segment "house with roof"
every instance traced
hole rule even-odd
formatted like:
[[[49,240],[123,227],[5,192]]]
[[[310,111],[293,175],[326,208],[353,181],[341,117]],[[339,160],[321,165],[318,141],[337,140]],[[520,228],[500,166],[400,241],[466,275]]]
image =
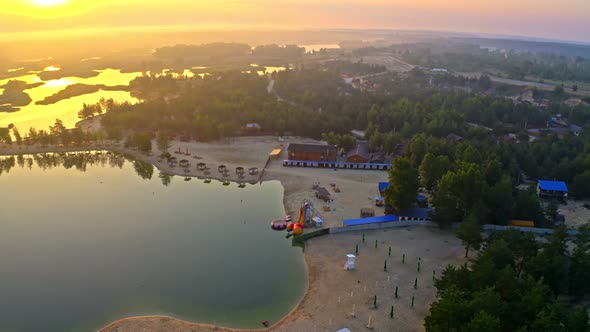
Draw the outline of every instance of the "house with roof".
[[[544,198],[556,198],[563,199],[567,198],[568,194],[568,189],[566,184],[562,181],[538,180],[537,191],[539,197]]]
[[[361,141],[357,143],[357,146],[348,151],[346,157],[346,162],[355,163],[368,163],[371,159],[371,155],[369,151],[369,143],[366,141]]]
[[[287,149],[288,153],[288,160],[315,161],[336,161],[338,152],[337,147],[332,145],[308,144],[301,144],[291,143]]]

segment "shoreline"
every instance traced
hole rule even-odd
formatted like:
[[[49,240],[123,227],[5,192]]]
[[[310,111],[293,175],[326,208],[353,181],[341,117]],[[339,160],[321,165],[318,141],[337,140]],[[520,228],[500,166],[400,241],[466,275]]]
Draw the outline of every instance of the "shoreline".
[[[192,328],[202,329],[214,331],[239,332],[264,332],[278,328],[285,323],[298,312],[309,297],[311,284],[314,279],[307,256],[304,251],[303,256],[305,271],[307,275],[306,289],[302,297],[292,309],[288,313],[275,323],[268,327],[257,329],[247,329],[233,328],[210,324],[186,321],[172,316],[160,315],[153,315],[133,316],[120,319],[109,324],[101,328],[96,332],[106,332],[117,327],[117,325],[135,321],[151,321],[155,320],[160,321],[166,320],[173,321]]]
[[[165,321],[172,320],[183,325],[194,328],[219,331],[236,332],[248,331],[249,332],[260,332],[267,331],[278,328],[299,311],[303,305],[309,298],[311,285],[315,279],[309,263],[309,258],[305,251],[302,253],[305,272],[307,277],[305,289],[302,297],[297,303],[288,313],[275,323],[267,327],[259,329],[247,329],[233,328],[210,324],[186,321],[172,316],[162,315],[151,315],[133,316],[119,319],[99,329],[98,332],[103,332],[115,328],[121,324],[136,321]],[[86,146],[41,146],[37,144],[29,146],[12,146],[7,149],[4,147],[0,148],[0,156],[31,155],[49,153],[70,153],[96,151],[109,151],[131,155],[139,160],[149,163],[161,172],[163,171],[168,173],[168,170],[164,170],[150,160],[149,156],[135,150],[123,147],[119,144],[114,144],[94,144]],[[229,177],[224,177],[217,174],[208,176],[201,176],[195,175],[193,170],[189,173],[183,174],[179,172],[182,168],[178,168],[178,170],[173,170],[169,173],[176,176],[188,176],[200,178],[207,178],[222,181],[243,182],[233,176]],[[281,180],[274,177],[266,181],[279,181],[283,189],[283,208],[286,213],[287,207],[287,197],[291,191],[287,189]],[[257,182],[263,182],[262,175]],[[264,174],[262,169],[260,175]]]
[[[109,151],[129,155],[136,159],[150,164],[160,172],[176,176],[185,177],[192,177],[200,179],[206,179],[217,180],[223,182],[227,181],[239,183],[257,183],[262,181],[262,170],[260,169],[259,174],[251,175],[246,172],[243,178],[239,178],[235,172],[229,172],[229,176],[224,176],[215,170],[208,174],[203,174],[205,173],[194,168],[194,164],[202,161],[186,156],[186,159],[193,162],[189,168],[175,167],[170,167],[165,160],[158,162],[158,155],[154,153],[151,157],[136,150],[124,147],[119,144],[95,144],[79,146],[53,146],[55,145],[41,146],[36,144],[34,145],[17,147],[13,146],[8,148],[0,146],[0,156],[8,156],[29,155],[53,153],[69,153],[99,151]],[[217,168],[218,164],[206,163],[212,169]],[[247,166],[246,170],[251,167],[257,166]],[[233,169],[228,166],[227,170]],[[189,172],[184,171],[189,169]]]
[[[373,300],[368,299],[369,294],[377,294],[384,299],[394,291],[384,286],[376,288],[377,282],[381,285],[387,277],[409,284],[414,281],[414,274],[399,262],[391,262],[391,271],[398,271],[399,275],[386,276],[381,273],[365,273],[361,271],[382,270],[383,259],[369,246],[362,246],[358,272],[342,272],[342,259],[360,238],[360,232],[325,236],[307,241],[303,253],[303,260],[307,279],[304,292],[291,310],[268,327],[252,328],[235,328],[182,320],[168,315],[147,315],[124,317],[96,330],[102,332],[149,331],[205,332],[218,331],[243,332],[334,330],[345,327],[357,330],[364,328],[370,316],[375,315],[375,311],[363,305]],[[279,143],[275,136],[258,136],[203,143],[171,141],[170,151],[188,148],[190,152],[203,158],[209,167],[218,164],[230,165],[253,166],[264,172],[262,178],[255,181],[279,181],[283,190],[283,207],[286,214],[297,214],[303,199],[312,202],[324,218],[324,228],[342,226],[342,220],[357,216],[361,208],[372,207],[379,216],[384,210],[373,205],[378,182],[387,180],[387,172],[375,171],[282,167],[282,157],[267,164],[268,155]],[[423,262],[427,265],[429,255],[436,255],[431,261],[438,270],[443,268],[442,262],[454,262],[463,255],[464,250],[454,235],[442,233],[438,230],[415,227],[399,231],[383,231],[367,232],[368,236],[380,239],[384,247],[388,242],[398,254],[403,250],[409,255],[422,256]],[[0,155],[78,152],[91,150],[124,153],[152,165],[161,171],[180,176],[204,177],[196,171],[191,157],[192,168],[190,173],[185,173],[182,168],[169,169],[166,162],[158,163],[157,156],[151,156],[114,144],[107,143],[73,147],[39,146],[6,147],[0,143]],[[424,300],[413,310],[400,307],[398,316],[404,320],[390,320],[376,321],[381,330],[390,330],[394,326],[405,326],[407,331],[423,331],[423,319],[435,294],[432,284],[418,291]],[[316,198],[312,185],[319,183],[328,189],[333,200],[327,203]],[[314,140],[297,137],[288,137],[280,144],[299,143],[320,143]],[[223,177],[215,170],[208,178],[224,181],[240,182],[234,172],[232,177]],[[350,310],[356,304],[356,319],[351,319]],[[418,245],[412,242],[414,238],[422,242]],[[378,314],[385,316],[389,313]]]

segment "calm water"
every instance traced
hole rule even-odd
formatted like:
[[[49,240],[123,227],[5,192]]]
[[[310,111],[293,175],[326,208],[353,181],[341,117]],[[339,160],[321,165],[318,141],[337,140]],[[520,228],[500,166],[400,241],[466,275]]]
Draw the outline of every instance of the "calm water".
[[[0,209],[0,331],[92,331],[122,317],[145,314],[166,314],[187,320],[244,328],[260,327],[263,320],[276,321],[288,312],[303,295],[306,279],[301,249],[293,247],[283,234],[270,229],[268,221],[283,215],[282,188],[279,182],[269,182],[240,189],[234,184],[226,187],[217,182],[206,184],[196,179],[186,182],[180,177],[174,177],[168,186],[164,186],[157,170],[146,164],[132,162],[118,156],[70,154],[65,163],[57,157],[10,159],[0,157],[1,174]]]
[[[80,120],[77,114],[82,107],[83,103],[92,104],[97,102],[102,98],[111,98],[119,102],[127,101],[132,103],[138,101],[125,91],[101,91],[61,100],[54,104],[48,105],[38,105],[34,103],[55,94],[73,84],[84,84],[93,85],[102,84],[110,86],[123,85],[128,85],[131,80],[143,74],[139,73],[122,73],[118,70],[107,69],[99,71],[99,75],[91,78],[67,77],[59,79],[43,81],[35,72],[26,75],[0,80],[1,87],[11,80],[17,80],[29,83],[44,83],[43,85],[23,91],[30,96],[33,101],[28,105],[20,108],[20,111],[8,113],[0,111],[0,127],[5,127],[9,124],[15,124],[23,135],[27,133],[29,128],[46,129],[55,123],[56,118],[61,119],[66,127],[74,127],[75,123]]]
[[[15,124],[22,134],[27,133],[29,128],[46,129],[55,123],[56,118],[61,119],[66,127],[72,127],[80,120],[77,115],[83,104],[94,104],[102,98],[111,98],[119,102],[127,101],[133,103],[138,101],[128,91],[99,91],[94,93],[86,94],[62,100],[50,105],[38,105],[34,103],[55,94],[71,85],[78,84],[115,86],[120,85],[128,86],[131,80],[144,74],[140,72],[123,73],[119,70],[112,69],[98,70],[99,74],[94,77],[87,78],[71,77],[44,81],[38,76],[38,72],[31,72],[25,75],[0,80],[0,87],[14,79],[28,83],[44,83],[43,85],[23,91],[30,96],[33,101],[28,106],[20,107],[20,111],[9,113],[0,111],[0,127],[5,127],[11,124]],[[265,66],[267,74],[276,71],[285,70],[285,67]],[[266,73],[258,69],[259,64],[250,64],[252,70],[244,72],[256,71],[259,75]],[[182,75],[189,77],[196,77],[195,73],[189,69],[185,69]],[[55,71],[60,70],[59,65],[47,67],[45,71]],[[171,74],[175,76],[180,76],[167,69],[160,73],[153,74]],[[194,67],[195,70],[206,70],[207,67]],[[202,77],[208,73],[204,72],[197,75]],[[1,87],[0,94],[4,91]]]

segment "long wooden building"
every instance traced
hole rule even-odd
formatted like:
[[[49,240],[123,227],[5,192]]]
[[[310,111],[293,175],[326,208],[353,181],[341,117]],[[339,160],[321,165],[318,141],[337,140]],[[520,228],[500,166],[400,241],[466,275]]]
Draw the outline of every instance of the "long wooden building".
[[[306,144],[299,144],[291,143],[287,149],[288,153],[288,160],[314,161],[336,161],[338,152],[337,147],[332,145]]]

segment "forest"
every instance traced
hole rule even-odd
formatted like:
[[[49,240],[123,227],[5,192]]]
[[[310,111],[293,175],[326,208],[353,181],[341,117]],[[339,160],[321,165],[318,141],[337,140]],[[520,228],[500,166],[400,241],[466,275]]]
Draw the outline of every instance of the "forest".
[[[30,130],[19,139],[34,142],[72,144],[98,139],[153,138],[159,133],[204,141],[252,133],[244,130],[247,123],[258,123],[262,129],[257,134],[297,135],[315,138],[325,138],[345,148],[355,143],[347,135],[352,129],[365,130],[371,150],[397,154],[403,146],[414,172],[422,172],[423,185],[433,192],[436,199],[445,199],[459,207],[461,221],[480,201],[493,202],[491,196],[511,198],[511,203],[497,202],[487,207],[492,216],[485,216],[486,222],[505,224],[509,218],[535,219],[540,225],[551,225],[552,219],[546,211],[539,211],[538,204],[520,191],[512,191],[513,186],[523,183],[533,183],[538,179],[558,179],[567,182],[573,197],[590,197],[590,132],[584,129],[579,136],[568,134],[561,137],[546,132],[531,143],[525,128],[545,128],[550,117],[559,113],[582,126],[590,122],[590,108],[586,106],[567,107],[556,102],[541,110],[527,103],[516,103],[507,99],[486,94],[440,89],[428,84],[423,73],[413,71],[404,77],[396,77],[389,80],[390,94],[367,93],[354,89],[340,78],[344,68],[360,68],[364,71],[377,71],[382,68],[350,64],[332,63],[321,69],[309,68],[282,71],[268,76],[229,71],[194,78],[174,77],[164,75],[139,77],[130,83],[131,92],[145,101],[134,105],[105,100],[93,105],[82,105],[80,119],[101,114],[104,132],[90,137],[79,130],[67,130],[58,122],[48,130]],[[452,189],[455,183],[463,183],[462,173],[471,178],[463,184],[474,187],[468,202]],[[268,93],[269,78],[275,81],[273,92]],[[11,135],[3,134],[1,140],[11,140]],[[504,134],[512,133],[512,139],[504,140]]]
[[[444,45],[434,44],[417,44],[403,45],[392,46],[391,50],[401,54],[403,60],[416,65],[431,68],[444,68],[459,72],[481,72],[504,73],[506,77],[513,79],[524,79],[528,77],[559,81],[567,81],[590,82],[590,59],[582,56],[568,56],[551,53],[538,53],[496,50],[492,51],[475,45],[461,44]]]
[[[588,311],[581,300],[590,292],[587,281],[590,276],[590,232],[588,227],[582,227],[578,235],[570,242],[564,228],[556,228],[554,233],[544,241],[537,241],[532,234],[525,234],[515,231],[493,233],[483,242],[483,248],[475,258],[459,267],[449,266],[435,282],[438,299],[433,303],[425,320],[426,331],[478,331],[482,332],[509,331],[562,331],[579,332],[588,331]]]

